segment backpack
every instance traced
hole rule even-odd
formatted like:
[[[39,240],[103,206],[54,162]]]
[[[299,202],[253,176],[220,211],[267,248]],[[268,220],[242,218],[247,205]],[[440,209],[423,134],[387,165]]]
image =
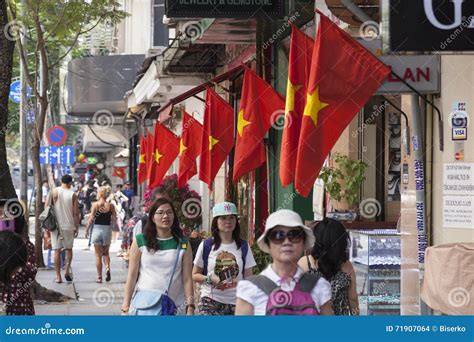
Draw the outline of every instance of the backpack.
[[[266,315],[319,315],[319,312],[311,295],[312,291],[318,282],[320,277],[317,275],[305,273],[296,284],[292,292],[282,290],[277,284],[267,277],[262,275],[251,276],[248,280],[255,285],[266,294],[269,296],[266,308]]]
[[[208,270],[208,261],[210,253],[212,248],[213,243],[213,239],[212,237],[205,240],[204,239],[203,252],[203,274],[207,276]],[[242,240],[242,244],[240,248],[241,249],[243,265],[242,274],[243,276],[244,272],[246,263],[246,258],[248,251],[249,246],[247,242],[248,241]]]
[[[52,232],[58,230],[59,224],[56,215],[54,207],[53,194],[51,193],[48,199],[48,205],[39,216],[40,226],[41,228]]]

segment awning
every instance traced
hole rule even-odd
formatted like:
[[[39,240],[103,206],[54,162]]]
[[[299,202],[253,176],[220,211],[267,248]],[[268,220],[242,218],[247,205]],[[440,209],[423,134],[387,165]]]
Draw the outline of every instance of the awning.
[[[124,149],[115,155],[114,158],[128,158],[130,154],[130,152],[128,148],[126,148]]]
[[[225,45],[234,44],[256,44],[256,37],[257,25],[255,19],[249,20],[219,18],[217,19],[200,19],[198,26],[201,30],[192,40],[193,43],[204,44],[221,44]],[[190,27],[187,22],[184,27]]]
[[[86,152],[107,152],[112,150],[117,147],[126,148],[127,146],[127,140],[121,133],[116,130],[112,128],[102,128],[95,126],[88,126],[84,128],[83,149]]]
[[[363,22],[346,6],[354,5],[358,7],[362,12],[376,22],[379,22],[380,18],[379,0],[349,0],[351,1],[343,0],[326,0],[327,5],[332,14],[344,22],[352,26],[360,26]]]
[[[154,113],[151,114],[154,115],[146,118],[152,119],[156,119],[160,116],[160,121],[164,121],[161,117],[161,113],[167,113],[168,116],[172,109],[175,104],[179,103],[205,90],[207,86],[212,86],[216,83],[219,83],[228,80],[232,80],[236,78],[243,73],[244,69],[244,65],[240,65],[233,68],[228,71],[221,74],[208,81],[185,92],[171,99]]]
[[[204,74],[172,75],[164,71],[164,56],[160,55],[154,60],[132,90],[125,95],[128,110],[127,115],[132,114],[138,114],[142,112],[150,114],[149,108],[150,104],[154,105],[158,107],[166,103],[171,99],[182,93],[187,91],[207,80],[210,75]]]

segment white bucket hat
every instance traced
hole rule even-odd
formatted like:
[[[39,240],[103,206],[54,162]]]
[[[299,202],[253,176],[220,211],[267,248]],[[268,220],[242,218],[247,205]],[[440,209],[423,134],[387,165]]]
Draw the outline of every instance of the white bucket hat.
[[[303,224],[303,222],[299,214],[291,210],[283,209],[275,212],[270,215],[266,221],[264,233],[260,237],[257,242],[258,245],[261,250],[266,253],[270,253],[269,247],[264,241],[270,230],[278,226],[295,227],[299,227],[303,230],[306,235],[305,244],[304,249],[311,249],[315,242],[315,238],[313,233],[311,229]]]

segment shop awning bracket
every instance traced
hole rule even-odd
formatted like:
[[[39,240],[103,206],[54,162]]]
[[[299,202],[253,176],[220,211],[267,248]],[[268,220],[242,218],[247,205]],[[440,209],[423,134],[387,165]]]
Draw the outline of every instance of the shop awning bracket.
[[[204,98],[197,96],[199,95],[195,95],[191,96],[205,103],[205,99],[202,99]]]
[[[409,157],[410,153],[410,130],[408,118],[407,114],[400,108],[395,104],[387,98],[384,96],[382,96],[382,98],[398,111],[400,112],[400,114],[404,116],[406,123],[405,142],[406,140],[406,153]]]
[[[444,151],[444,126],[442,117],[441,112],[437,106],[424,95],[422,94],[411,85],[403,79],[397,74],[396,74],[392,69],[391,74],[404,84],[411,90],[419,96],[427,103],[432,106],[437,113],[438,115],[439,140],[439,145],[440,151]]]

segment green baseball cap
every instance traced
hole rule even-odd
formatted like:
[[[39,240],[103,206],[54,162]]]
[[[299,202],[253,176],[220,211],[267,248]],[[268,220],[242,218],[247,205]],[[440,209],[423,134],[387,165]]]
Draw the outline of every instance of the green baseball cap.
[[[221,216],[234,215],[238,216],[238,212],[235,204],[230,202],[222,202],[218,203],[213,207],[212,212],[214,218],[217,217]]]

